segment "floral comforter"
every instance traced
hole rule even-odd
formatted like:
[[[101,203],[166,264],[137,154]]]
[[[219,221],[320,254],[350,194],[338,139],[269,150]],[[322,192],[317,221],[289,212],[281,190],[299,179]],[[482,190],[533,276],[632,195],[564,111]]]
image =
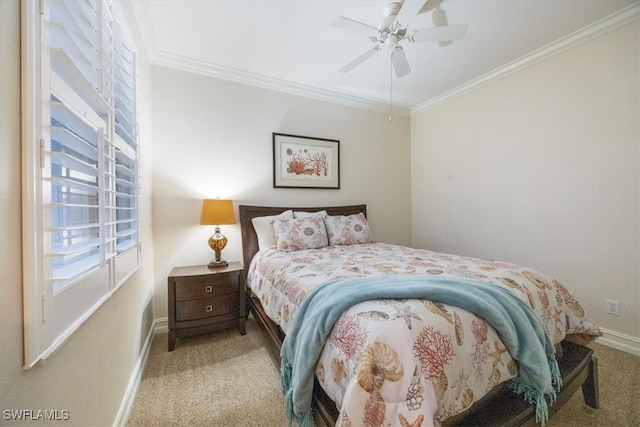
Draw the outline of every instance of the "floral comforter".
[[[366,301],[346,310],[334,326],[317,364],[316,375],[322,387],[341,411],[336,426],[364,425],[432,426],[466,409],[498,384],[515,377],[517,366],[494,329],[482,319],[462,309],[435,301],[389,299]],[[336,246],[282,253],[274,248],[261,251],[256,255],[250,267],[247,284],[260,300],[266,312],[286,333],[299,305],[313,288],[329,280],[351,277],[380,275],[440,275],[466,278],[494,284],[510,290],[534,310],[555,344],[571,333],[594,338],[600,335],[599,329],[568,290],[556,280],[539,271],[507,263],[452,255],[380,243]]]

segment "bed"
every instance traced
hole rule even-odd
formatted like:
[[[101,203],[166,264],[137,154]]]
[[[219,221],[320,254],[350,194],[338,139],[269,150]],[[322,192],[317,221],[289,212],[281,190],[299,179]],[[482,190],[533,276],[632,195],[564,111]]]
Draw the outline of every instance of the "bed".
[[[517,364],[510,356],[495,330],[473,314],[437,301],[382,299],[358,304],[346,310],[336,323],[316,365],[313,398],[314,411],[328,425],[445,425],[523,425],[535,419],[535,408],[510,389],[510,382],[517,374]],[[556,347],[562,386],[549,410],[550,416],[581,387],[587,405],[598,408],[597,361],[586,344],[600,335],[600,331],[569,292],[558,282],[538,271],[500,262],[438,253],[373,242],[371,237],[361,242],[336,235],[345,218],[361,218],[366,228],[366,205],[327,207],[273,207],[240,205],[239,210],[243,248],[243,260],[247,273],[248,309],[269,334],[276,348],[280,349],[299,305],[312,288],[332,279],[371,276],[448,276],[493,283],[519,294],[549,326],[545,326]],[[258,237],[271,227],[273,218],[290,213],[315,218],[318,212],[322,218],[329,218],[325,231],[334,238],[308,249],[282,247],[282,241],[260,242]],[[370,349],[389,339],[409,343],[406,352],[417,360],[414,367],[401,355],[395,371],[387,365],[387,376],[367,389],[358,373]],[[284,289],[270,289],[273,282],[286,281]],[[514,275],[525,277],[526,287],[514,280]],[[400,353],[398,342],[392,345]],[[394,353],[388,345],[382,349]],[[425,359],[439,359],[439,364]],[[285,273],[295,274],[291,280]],[[395,337],[385,339],[384,333]]]

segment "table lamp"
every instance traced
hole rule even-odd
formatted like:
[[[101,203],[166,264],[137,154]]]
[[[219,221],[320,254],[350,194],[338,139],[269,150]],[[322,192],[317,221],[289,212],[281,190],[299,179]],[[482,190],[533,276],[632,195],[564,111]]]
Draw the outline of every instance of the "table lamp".
[[[223,267],[229,264],[221,258],[221,252],[225,247],[227,243],[227,239],[220,231],[220,225],[235,224],[235,218],[232,200],[214,199],[203,199],[200,225],[216,225],[215,230],[213,235],[209,238],[208,243],[210,247],[215,253],[215,259],[208,264],[209,267]]]

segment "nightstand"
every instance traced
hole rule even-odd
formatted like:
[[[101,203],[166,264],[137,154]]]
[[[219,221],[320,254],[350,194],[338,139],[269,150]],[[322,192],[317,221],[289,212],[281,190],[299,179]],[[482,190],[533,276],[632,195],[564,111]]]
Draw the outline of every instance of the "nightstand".
[[[244,268],[239,262],[233,262],[224,267],[211,268],[206,265],[173,268],[168,277],[168,326],[169,330],[168,343],[168,351],[174,351],[177,336],[187,336],[208,333],[236,326],[240,329],[241,336],[246,333],[245,318],[245,295]]]

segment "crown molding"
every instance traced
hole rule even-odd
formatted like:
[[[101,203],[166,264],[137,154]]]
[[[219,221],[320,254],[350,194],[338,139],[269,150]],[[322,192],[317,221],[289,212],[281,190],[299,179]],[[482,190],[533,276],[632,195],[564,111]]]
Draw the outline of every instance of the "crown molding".
[[[154,56],[153,64],[183,71],[199,74],[233,82],[318,100],[385,113],[389,113],[389,104],[379,101],[355,96],[318,88],[293,82],[219,65],[164,51],[161,51]],[[410,110],[407,106],[393,105],[393,115],[409,117]]]
[[[640,20],[640,3],[636,3],[624,9],[554,42],[466,83],[416,106],[411,109],[410,113],[411,117],[423,112],[512,74],[553,56],[633,22]]]
[[[333,103],[389,114],[389,102],[360,97],[301,84],[206,62],[164,51],[159,50],[157,44],[157,36],[149,23],[152,22],[151,12],[146,2],[133,2],[133,8],[144,46],[151,64],[212,77],[224,80]],[[416,115],[498,80],[599,36],[640,19],[640,3],[636,3],[622,10],[537,50],[440,95],[434,97],[414,107],[393,104],[393,115],[407,117]]]
[[[129,3],[133,11],[137,27],[139,31],[140,37],[144,46],[144,50],[150,63],[154,63],[157,57],[158,48],[157,47],[157,35],[153,26],[149,24],[153,21],[149,7],[146,2],[139,2],[137,1]]]

